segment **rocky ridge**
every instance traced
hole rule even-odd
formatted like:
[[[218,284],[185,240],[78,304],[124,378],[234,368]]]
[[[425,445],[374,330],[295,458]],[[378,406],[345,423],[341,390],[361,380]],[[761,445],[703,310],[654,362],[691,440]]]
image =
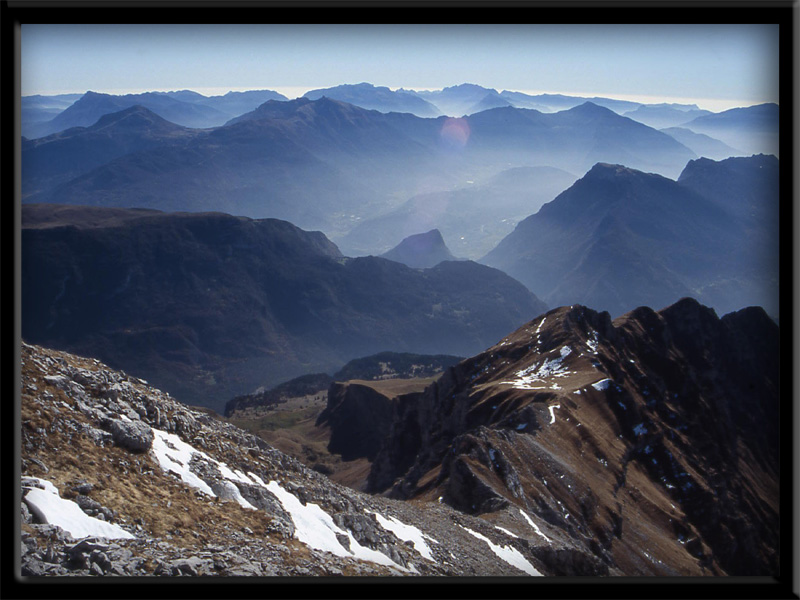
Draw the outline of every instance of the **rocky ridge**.
[[[558,545],[545,542],[533,517],[514,511],[489,521],[460,513],[441,503],[409,503],[366,495],[338,485],[249,434],[204,412],[187,407],[141,380],[92,360],[23,343],[21,395],[21,563],[23,576],[171,576],[216,575],[220,576],[461,575],[530,575],[554,573],[565,569]]]
[[[689,298],[657,312],[644,306],[616,319],[578,305],[554,309],[537,318],[482,353],[451,368],[423,392],[394,399],[391,428],[369,471],[367,491],[397,498],[444,502],[468,514],[485,515],[520,510],[536,518],[548,539],[557,539],[581,554],[582,564],[636,575],[777,575],[779,567],[778,454],[778,327],[761,308],[749,308],[718,318],[714,311]]]

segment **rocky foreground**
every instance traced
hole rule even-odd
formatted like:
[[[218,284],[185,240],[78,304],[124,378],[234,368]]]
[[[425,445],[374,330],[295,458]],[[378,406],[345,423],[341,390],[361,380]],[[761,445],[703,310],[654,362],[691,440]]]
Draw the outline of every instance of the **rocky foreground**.
[[[329,451],[365,467],[365,493],[337,483],[209,411],[190,408],[144,382],[92,360],[27,344],[22,345],[22,575],[423,576],[627,575],[672,576],[718,575],[780,577],[778,327],[760,308],[750,308],[721,317],[692,299],[685,299],[658,312],[643,307],[616,319],[577,305],[548,311],[478,355],[452,366],[423,390],[378,398],[356,382],[332,384],[318,426],[329,428]]]
[[[97,361],[22,343],[22,476],[21,575],[26,576],[362,576],[549,575],[558,569],[558,536],[533,516],[515,508],[493,516],[503,528],[478,517],[464,515],[441,503],[409,503],[366,495],[338,485],[260,440],[205,412],[189,408],[137,378],[110,369]]]

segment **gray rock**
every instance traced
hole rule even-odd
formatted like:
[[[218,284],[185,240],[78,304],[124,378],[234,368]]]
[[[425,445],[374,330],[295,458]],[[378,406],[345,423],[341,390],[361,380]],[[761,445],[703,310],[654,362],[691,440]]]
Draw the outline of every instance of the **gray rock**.
[[[336,533],[336,539],[346,550],[350,551],[350,540],[349,536],[340,533]]]
[[[94,485],[90,483],[86,482],[82,482],[71,489],[79,494],[84,495],[84,496],[90,493],[94,489]]]
[[[120,419],[112,419],[108,424],[108,428],[116,444],[129,450],[135,453],[142,453],[146,452],[151,448],[154,437],[152,430],[148,425],[140,421],[128,421]]]
[[[111,434],[84,423],[83,428],[83,433],[87,435],[95,444],[102,447],[111,442],[113,438]],[[99,412],[96,416],[99,418]]]
[[[28,509],[27,504],[23,501],[21,504],[21,523],[32,523],[32,515]]]
[[[222,479],[209,484],[212,490],[221,500],[234,500],[239,494],[239,490],[237,486],[229,480]]]
[[[47,570],[42,562],[34,560],[26,562],[22,565],[21,570],[21,574],[24,576],[43,576],[47,574]]]
[[[76,496],[75,501],[83,511],[89,514],[89,511],[96,511],[101,508],[101,504],[95,500],[85,495],[79,494],[81,495]]]

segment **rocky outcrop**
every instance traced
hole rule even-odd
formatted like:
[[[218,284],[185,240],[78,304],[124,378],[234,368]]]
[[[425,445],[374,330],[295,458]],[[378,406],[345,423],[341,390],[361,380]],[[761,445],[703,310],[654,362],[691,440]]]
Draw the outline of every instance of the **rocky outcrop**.
[[[547,555],[572,572],[591,570],[594,559],[625,573],[775,575],[778,571],[778,327],[761,308],[749,308],[720,318],[710,309],[688,298],[657,312],[643,306],[615,320],[579,305],[552,310],[516,331],[482,354],[454,366],[426,390],[395,404],[389,435],[373,463],[367,489],[394,498],[442,501],[466,513],[486,515],[518,508],[553,526],[574,543],[573,548],[593,560],[573,562],[563,550]]]
[[[140,421],[135,421],[119,419],[110,419],[107,423],[107,427],[111,434],[114,442],[120,446],[136,453],[142,453],[148,451],[152,446],[154,435],[149,425]]]
[[[330,426],[331,434],[328,450],[333,453],[341,455],[343,461],[347,461],[362,457],[373,460],[389,430],[392,412],[392,403],[389,397],[366,385],[351,382],[347,383],[332,383],[329,389],[327,405],[316,421],[316,426]]]

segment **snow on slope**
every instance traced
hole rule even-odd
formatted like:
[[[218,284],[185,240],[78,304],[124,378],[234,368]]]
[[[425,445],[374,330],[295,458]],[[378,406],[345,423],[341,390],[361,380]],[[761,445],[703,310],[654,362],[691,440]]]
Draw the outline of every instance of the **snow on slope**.
[[[463,526],[462,527],[465,531],[471,535],[486,542],[494,553],[500,558],[506,562],[528,574],[534,576],[541,576],[541,573],[536,570],[522,555],[518,550],[510,546],[499,546],[484,536]]]
[[[58,490],[51,482],[38,478],[27,478],[23,480],[23,487],[31,486],[24,498],[32,512],[36,513],[43,522],[55,525],[68,532],[73,538],[92,537],[100,537],[108,539],[130,539],[135,537],[117,525],[89,516],[73,501],[61,498]]]
[[[395,518],[390,516],[387,518],[375,512],[372,513],[383,528],[395,534],[400,540],[412,542],[416,550],[425,558],[432,561],[433,559],[430,548],[425,540],[425,538],[437,543],[434,539],[424,534],[417,528],[403,523]]]
[[[350,532],[339,528],[330,516],[317,505],[313,503],[302,504],[298,498],[283,488],[275,480],[265,484],[257,475],[233,470],[228,466],[182,440],[177,435],[153,428],[154,438],[151,451],[162,468],[179,476],[184,483],[210,496],[216,496],[212,488],[189,469],[192,460],[203,460],[215,465],[226,480],[224,484],[229,495],[245,508],[258,510],[243,497],[234,482],[251,485],[256,484],[262,486],[274,495],[290,515],[295,527],[295,538],[312,548],[344,557],[356,558],[395,568],[405,572],[413,571],[393,561],[383,553],[360,545]],[[421,532],[412,527],[375,515],[385,529],[395,532],[399,531],[408,537],[397,536],[403,539],[411,539],[419,553],[431,560],[430,550],[423,540]],[[343,536],[349,540],[349,550],[338,538]]]

